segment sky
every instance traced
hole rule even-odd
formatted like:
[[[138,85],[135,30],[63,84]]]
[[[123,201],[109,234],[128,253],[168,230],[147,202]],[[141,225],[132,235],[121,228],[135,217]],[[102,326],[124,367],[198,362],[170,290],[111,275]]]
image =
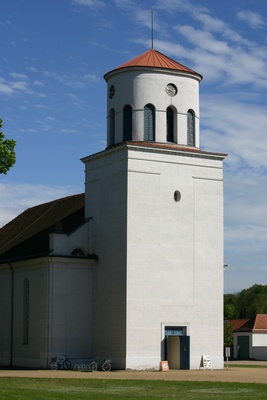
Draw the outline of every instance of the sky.
[[[16,139],[16,165],[6,175],[0,174],[0,228],[26,209],[42,203],[84,191],[84,167],[81,158],[105,149],[106,145],[106,83],[103,78],[104,74],[151,48],[151,8],[154,16],[154,48],[204,76],[200,86],[200,135],[201,149],[229,154],[224,162],[225,245],[225,293],[236,293],[255,284],[267,285],[267,57],[267,0],[259,0],[71,0],[2,0],[0,19],[0,117],[3,121],[2,130],[6,138]]]

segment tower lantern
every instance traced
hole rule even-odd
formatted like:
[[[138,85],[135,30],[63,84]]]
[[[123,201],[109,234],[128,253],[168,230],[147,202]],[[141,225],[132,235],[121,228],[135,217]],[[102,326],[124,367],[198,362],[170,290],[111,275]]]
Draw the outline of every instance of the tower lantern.
[[[132,60],[107,73],[104,77],[108,85],[107,108],[107,147],[126,141],[139,141],[175,144],[199,148],[199,84],[202,79],[201,75],[155,50],[151,49]]]

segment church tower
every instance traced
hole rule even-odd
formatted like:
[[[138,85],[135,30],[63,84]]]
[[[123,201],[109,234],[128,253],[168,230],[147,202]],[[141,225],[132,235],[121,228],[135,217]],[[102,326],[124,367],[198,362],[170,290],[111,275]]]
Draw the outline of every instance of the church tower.
[[[85,165],[85,203],[86,215],[90,220],[91,251],[99,257],[93,271],[93,354],[111,358],[113,367],[137,369],[159,368],[160,361],[168,360],[170,369],[198,369],[203,355],[210,355],[214,368],[223,368],[223,164],[225,154],[207,152],[200,149],[199,117],[199,84],[202,79],[201,75],[151,48],[139,56],[107,73],[104,77],[107,83],[107,147],[104,151],[82,158]]]

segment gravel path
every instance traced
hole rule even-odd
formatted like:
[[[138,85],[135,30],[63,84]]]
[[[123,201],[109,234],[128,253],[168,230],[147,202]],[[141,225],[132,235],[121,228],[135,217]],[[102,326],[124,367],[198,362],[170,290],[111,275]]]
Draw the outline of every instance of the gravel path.
[[[112,379],[163,380],[181,381],[183,380],[190,381],[235,382],[260,383],[267,383],[267,362],[261,364],[266,366],[266,368],[240,368],[237,364],[231,365],[229,363],[229,369],[219,370],[173,370],[161,372],[135,371],[121,371],[99,372],[92,372],[64,371],[58,370],[54,371],[46,370],[0,370],[0,377],[21,377],[44,378],[53,378],[96,379]]]

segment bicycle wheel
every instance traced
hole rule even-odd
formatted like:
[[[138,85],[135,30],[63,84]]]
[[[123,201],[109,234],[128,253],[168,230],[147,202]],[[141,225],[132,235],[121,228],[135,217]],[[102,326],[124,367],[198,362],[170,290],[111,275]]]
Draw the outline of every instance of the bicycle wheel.
[[[72,365],[70,360],[65,360],[62,365],[63,369],[68,370],[72,369]]]
[[[59,369],[59,365],[57,361],[53,360],[50,362],[50,368],[51,370],[55,370]]]
[[[103,371],[110,371],[111,369],[111,363],[108,361],[107,361],[103,363],[102,368]]]
[[[93,361],[93,363],[92,361],[89,365],[91,371],[93,372],[97,371],[97,363]]]

